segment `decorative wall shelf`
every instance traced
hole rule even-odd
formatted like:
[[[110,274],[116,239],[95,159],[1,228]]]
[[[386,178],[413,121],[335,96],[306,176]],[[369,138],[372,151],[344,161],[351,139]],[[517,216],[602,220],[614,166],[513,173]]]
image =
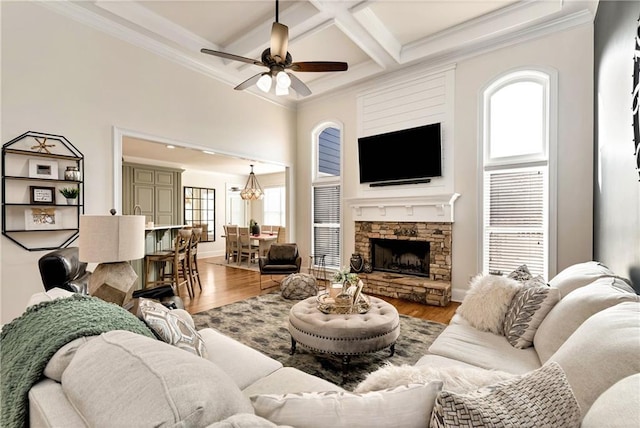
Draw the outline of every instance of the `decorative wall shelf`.
[[[50,250],[65,247],[78,237],[79,229],[79,217],[84,211],[83,155],[63,136],[38,132],[29,131],[4,144],[2,148],[2,234],[9,239],[26,250],[33,251]],[[58,190],[65,187],[78,188],[79,192],[78,198],[70,204]],[[77,169],[76,174],[65,174],[66,170]]]

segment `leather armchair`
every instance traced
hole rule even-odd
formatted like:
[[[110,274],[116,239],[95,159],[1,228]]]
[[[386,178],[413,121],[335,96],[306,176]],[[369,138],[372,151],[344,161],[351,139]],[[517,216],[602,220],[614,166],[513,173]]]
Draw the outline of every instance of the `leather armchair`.
[[[68,247],[59,249],[46,254],[39,259],[38,263],[41,276],[45,290],[49,290],[56,287],[77,293],[88,294],[88,282],[91,272],[86,270],[88,264],[80,261],[78,257],[78,247]]]
[[[297,244],[293,243],[274,243],[270,246],[266,257],[259,258],[260,282],[261,290],[262,288],[261,283],[262,275],[287,275],[300,272],[301,264],[301,258],[299,254]]]

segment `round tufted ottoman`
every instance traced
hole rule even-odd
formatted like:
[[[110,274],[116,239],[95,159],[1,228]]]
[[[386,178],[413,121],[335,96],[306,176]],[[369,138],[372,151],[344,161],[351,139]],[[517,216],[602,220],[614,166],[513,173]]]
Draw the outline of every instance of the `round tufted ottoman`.
[[[303,273],[295,273],[288,276],[283,280],[280,286],[282,298],[283,297],[287,299],[301,300],[312,296],[316,296],[318,292],[317,280],[311,275]]]
[[[351,356],[377,351],[390,346],[391,357],[395,350],[395,343],[400,333],[400,322],[398,313],[395,307],[381,299],[369,296],[371,307],[366,314],[325,314],[317,309],[317,297],[308,298],[294,305],[290,311],[288,328],[291,335],[292,343],[290,354],[294,354],[297,343],[311,350],[343,356],[343,368],[347,367]]]

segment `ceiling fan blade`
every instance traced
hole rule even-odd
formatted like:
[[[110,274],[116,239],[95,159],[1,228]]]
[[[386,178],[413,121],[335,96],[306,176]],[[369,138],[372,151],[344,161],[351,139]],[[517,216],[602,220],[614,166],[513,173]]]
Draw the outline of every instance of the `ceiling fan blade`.
[[[348,68],[348,64],[344,62],[315,61],[314,61],[308,62],[296,62],[291,64],[288,68],[293,71],[302,72],[325,72],[346,71]]]
[[[251,64],[266,66],[260,61],[256,60],[236,55],[218,51],[213,50],[204,48],[202,48],[200,52],[231,60],[239,61]]]
[[[277,63],[281,63],[285,62],[288,46],[288,27],[284,25],[277,22],[274,22],[272,26],[270,49],[271,56]]]
[[[236,90],[243,90],[253,85],[259,80],[263,73],[259,73],[255,75],[246,80],[234,88]]]
[[[288,74],[291,80],[291,88],[296,91],[299,95],[303,96],[307,96],[311,94],[311,90],[307,87],[307,85],[294,75],[289,73]]]

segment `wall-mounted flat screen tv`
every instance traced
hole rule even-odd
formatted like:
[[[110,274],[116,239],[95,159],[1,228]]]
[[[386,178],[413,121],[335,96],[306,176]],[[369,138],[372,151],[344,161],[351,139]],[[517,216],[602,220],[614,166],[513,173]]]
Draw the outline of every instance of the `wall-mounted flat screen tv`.
[[[360,138],[358,140],[360,183],[376,183],[403,184],[407,182],[424,182],[430,178],[442,176],[441,123],[437,123],[428,125]]]

